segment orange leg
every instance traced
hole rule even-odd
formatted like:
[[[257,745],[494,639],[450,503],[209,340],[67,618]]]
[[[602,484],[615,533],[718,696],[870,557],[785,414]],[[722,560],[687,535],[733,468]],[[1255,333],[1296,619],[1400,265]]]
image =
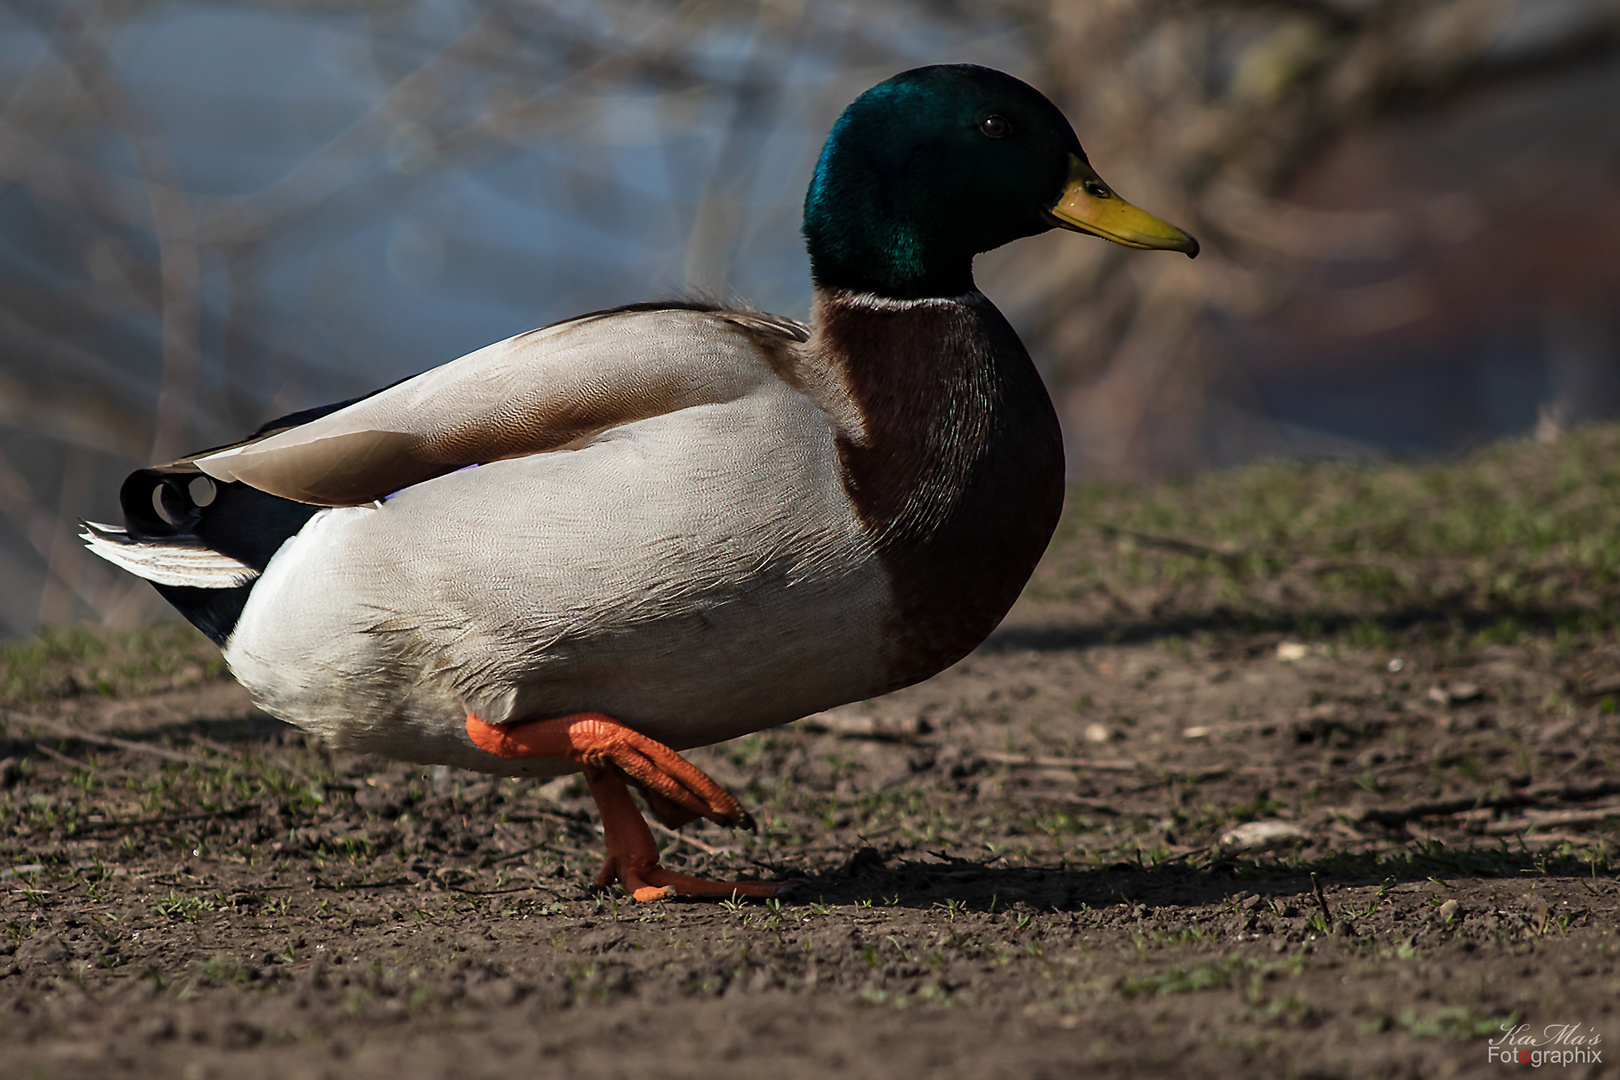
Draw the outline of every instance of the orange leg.
[[[629,797],[625,776],[644,789],[658,816],[678,822],[701,816],[725,825],[753,828],[752,819],[729,793],[671,749],[632,730],[602,713],[581,713],[549,720],[497,728],[469,713],[465,724],[470,738],[481,749],[504,758],[561,757],[581,765],[603,821],[607,858],[597,883],[604,887],[620,881],[638,902],[680,896],[773,896],[791,887],[784,882],[711,882],[662,869],[649,827]]]

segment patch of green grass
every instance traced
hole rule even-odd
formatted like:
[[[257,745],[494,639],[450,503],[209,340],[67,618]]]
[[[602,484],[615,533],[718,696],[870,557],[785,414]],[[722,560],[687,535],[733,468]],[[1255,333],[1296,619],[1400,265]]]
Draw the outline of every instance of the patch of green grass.
[[[166,895],[151,902],[151,910],[160,915],[189,922],[195,922],[202,912],[220,910],[221,905],[217,898],[190,896],[170,889]]]
[[[1164,948],[1184,948],[1202,944],[1210,939],[1210,933],[1200,926],[1192,926],[1170,931],[1150,931],[1145,934],[1136,934],[1134,941],[1138,948],[1145,948],[1149,945]]]
[[[50,699],[95,694],[119,697],[197,682],[223,674],[224,666],[217,649],[201,634],[187,624],[165,623],[136,631],[120,632],[79,627],[49,629],[30,639],[0,643],[0,706],[19,707]]]
[[[1248,984],[1285,974],[1298,974],[1304,963],[1297,957],[1267,963],[1236,954],[1212,959],[1209,963],[1193,966],[1174,966],[1161,973],[1123,978],[1118,988],[1120,994],[1127,998],[1147,996],[1166,996],[1208,989],[1225,988]]]
[[[1083,815],[1070,813],[1063,810],[1050,810],[1028,820],[1025,829],[1046,833],[1054,838],[1089,833],[1095,829],[1095,823]]]
[[[225,986],[250,982],[254,977],[255,969],[240,958],[235,956],[221,955],[206,959],[197,969],[204,985]]]
[[[1498,1035],[1516,1025],[1519,1015],[1515,1013],[1510,1017],[1481,1017],[1471,1009],[1463,1006],[1446,1006],[1429,1013],[1421,1014],[1414,1008],[1405,1010],[1398,1016],[1393,1018],[1393,1024],[1410,1032],[1413,1036],[1423,1038],[1472,1039]]]
[[[1428,465],[1268,464],[1147,485],[1096,483],[1072,487],[1056,539],[1027,593],[1033,601],[1123,601],[1155,622],[1217,621],[1225,625],[1282,628],[1302,636],[1342,633],[1351,645],[1387,647],[1390,631],[1420,619],[1451,619],[1478,644],[1516,643],[1528,632],[1551,629],[1582,635],[1612,624],[1612,604],[1600,598],[1620,582],[1620,426],[1581,429],[1551,446],[1524,439],[1499,443],[1460,462]]]

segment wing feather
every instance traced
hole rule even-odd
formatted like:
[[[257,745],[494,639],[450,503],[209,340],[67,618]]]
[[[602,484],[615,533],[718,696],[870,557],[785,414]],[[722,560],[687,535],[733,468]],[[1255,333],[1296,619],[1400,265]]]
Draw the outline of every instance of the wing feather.
[[[678,307],[627,309],[581,317],[497,343],[302,425],[194,459],[197,467],[218,481],[237,481],[284,498],[326,506],[361,505],[461,467],[565,448],[621,425],[691,407],[734,400],[782,368],[781,353],[805,340],[804,327],[789,320],[753,313]]]

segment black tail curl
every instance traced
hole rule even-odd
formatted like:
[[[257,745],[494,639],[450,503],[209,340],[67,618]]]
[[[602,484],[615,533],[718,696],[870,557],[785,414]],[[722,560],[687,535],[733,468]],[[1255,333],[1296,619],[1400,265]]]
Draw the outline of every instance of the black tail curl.
[[[170,463],[140,469],[127,476],[119,492],[128,536],[137,541],[194,543],[228,555],[262,572],[279,548],[323,508],[275,496],[240,483],[215,481],[198,467],[195,459],[228,447],[216,447]],[[254,584],[219,589],[153,584],[154,588],[184,617],[222,647],[234,629]],[[308,422],[351,404],[359,398],[289,414],[266,423],[246,443]]]

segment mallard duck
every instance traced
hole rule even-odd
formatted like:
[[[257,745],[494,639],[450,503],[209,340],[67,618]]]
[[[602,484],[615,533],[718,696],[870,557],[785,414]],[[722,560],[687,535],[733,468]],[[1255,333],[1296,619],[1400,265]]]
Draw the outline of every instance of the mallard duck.
[[[905,71],[862,94],[834,124],[808,188],[803,226],[815,289],[810,323],[702,302],[647,303],[583,315],[497,343],[365,397],[278,418],[242,442],[132,473],[121,489],[124,526],[85,524],[90,549],[144,579],[220,646],[231,671],[266,711],[347,749],[498,774],[544,776],[582,770],[602,815],[608,857],[598,883],[620,883],[639,901],[678,895],[773,895],[784,883],[703,881],[666,870],[625,780],[643,789],[651,812],[674,826],[701,816],[731,826],[751,824],[741,804],[677,753],[907,686],[944,669],[982,642],[1008,611],[1048,544],[1064,499],[1064,454],[1055,409],[1015,331],[973,282],[974,254],[1057,227],[1128,245],[1197,254],[1191,236],[1121,200],[1096,174],[1062,112],[1029,85],[993,69],[950,64]]]

